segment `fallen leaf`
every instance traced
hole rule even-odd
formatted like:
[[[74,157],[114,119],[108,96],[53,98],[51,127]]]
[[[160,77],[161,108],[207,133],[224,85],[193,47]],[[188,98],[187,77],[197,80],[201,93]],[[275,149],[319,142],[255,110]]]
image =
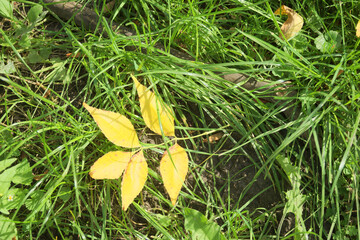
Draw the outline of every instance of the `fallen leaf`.
[[[79,52],[77,53],[76,54],[76,55],[72,53],[68,53],[67,52],[66,57],[71,57],[76,58],[84,56],[84,54],[82,54]]]
[[[43,174],[41,174],[35,175],[33,172],[34,178],[33,176],[34,180],[38,181],[39,180],[41,180],[45,175],[46,177],[46,175],[48,172],[48,170],[46,169]]]
[[[172,203],[174,206],[178,196],[180,192],[182,186],[185,180],[186,175],[188,171],[188,158],[186,152],[180,145],[176,144],[171,147],[166,151],[164,153],[160,163],[160,172],[163,179],[164,184],[165,188],[169,195]]]
[[[125,211],[139,193],[140,193],[144,186],[147,178],[148,172],[148,167],[142,151],[141,151],[134,155],[133,155],[124,173],[121,187],[122,199],[122,209]]]
[[[133,152],[113,151],[104,155],[95,162],[92,166],[89,173],[90,176],[95,179],[118,179],[121,175],[127,166],[131,158]]]
[[[303,18],[292,9],[284,5],[283,5],[273,13],[276,15],[286,15],[289,17],[288,18],[284,23],[281,28],[282,34],[280,32],[279,36],[282,40],[284,35],[286,39],[289,39],[296,35],[301,29],[303,25]]]
[[[213,143],[221,139],[224,134],[223,132],[218,132],[220,133],[216,133],[214,134],[209,136],[208,139],[204,139],[203,142],[206,143],[206,142]]]
[[[344,71],[345,70],[339,70],[336,77],[339,77]]]
[[[146,125],[154,132],[162,136],[162,130],[165,136],[175,136],[174,121],[173,115],[170,107],[163,103],[161,103],[154,93],[141,84],[139,82],[133,75],[131,75],[136,87],[139,98],[141,111],[144,120]]]
[[[360,37],[360,20],[359,20],[356,27],[356,36],[359,37]]]
[[[122,115],[118,113],[103,110],[92,107],[83,102],[83,105],[89,112],[92,116],[99,127],[108,140],[114,143],[115,145],[130,148],[140,147],[140,144],[137,135],[133,126],[129,119]]]

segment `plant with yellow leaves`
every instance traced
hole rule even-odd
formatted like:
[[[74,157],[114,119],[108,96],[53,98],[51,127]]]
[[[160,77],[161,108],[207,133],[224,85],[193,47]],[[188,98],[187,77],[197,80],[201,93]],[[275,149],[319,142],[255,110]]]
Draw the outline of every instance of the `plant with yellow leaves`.
[[[131,149],[130,151],[112,151],[99,158],[92,166],[89,173],[92,178],[97,179],[119,179],[123,173],[121,188],[122,196],[122,209],[125,211],[135,198],[141,191],[146,181],[148,173],[148,168],[141,144],[140,143],[133,125],[129,119],[118,113],[103,110],[92,107],[85,103],[82,104],[90,113],[106,138],[118,146]],[[167,136],[175,136],[174,118],[171,109],[168,105],[161,103],[155,94],[143,85],[131,74],[139,97],[141,113],[145,123],[151,130],[157,134]],[[185,150],[176,143],[164,152],[160,164],[160,171],[164,184],[166,190],[169,194],[172,204],[175,205],[178,196],[185,179],[188,169],[188,158]]]

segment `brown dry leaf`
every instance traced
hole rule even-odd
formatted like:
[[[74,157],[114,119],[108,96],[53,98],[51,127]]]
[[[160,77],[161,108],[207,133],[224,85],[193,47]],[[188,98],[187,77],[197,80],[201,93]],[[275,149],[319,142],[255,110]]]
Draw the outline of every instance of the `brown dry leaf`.
[[[140,193],[144,186],[147,178],[148,172],[148,168],[147,163],[142,151],[141,151],[134,155],[133,155],[124,173],[122,182],[121,186],[122,200],[122,209],[125,211],[139,193]]]
[[[32,178],[35,178],[33,179],[37,181],[40,180],[45,176],[46,176],[46,175],[48,172],[48,170],[45,170],[43,174],[37,174],[39,175],[32,174],[35,176]]]
[[[160,172],[163,179],[164,184],[165,188],[169,195],[172,203],[174,206],[178,196],[180,192],[182,186],[185,180],[186,175],[188,171],[188,158],[185,150],[184,150],[180,145],[176,144],[171,147],[166,151],[164,153],[160,163]]]
[[[284,5],[283,5],[273,13],[276,15],[286,15],[289,17],[288,18],[284,23],[281,28],[282,34],[280,32],[279,36],[282,40],[284,35],[286,39],[289,39],[296,35],[301,29],[303,25],[303,18],[292,9]]]
[[[95,179],[118,179],[121,175],[127,166],[131,158],[132,154],[132,152],[113,151],[104,155],[95,162],[92,166],[89,173],[90,176]]]
[[[359,20],[356,27],[356,36],[359,37],[360,37],[360,20]]]
[[[338,77],[345,71],[343,70],[339,70],[339,72],[338,72],[336,77]]]
[[[165,136],[175,136],[175,131],[173,114],[169,106],[163,103],[161,103],[154,93],[141,84],[139,82],[133,75],[131,75],[136,87],[139,98],[140,103],[141,113],[146,125],[154,132],[162,136],[162,129]]]
[[[118,113],[103,110],[95,108],[90,106],[83,102],[83,105],[89,112],[92,116],[104,135],[105,135],[107,139],[114,143],[115,145],[130,148],[140,147],[140,144],[137,135],[133,126],[129,119],[122,115]]]
[[[209,143],[213,143],[219,140],[223,137],[224,133],[222,132],[218,132],[220,133],[216,133],[214,134],[209,136],[208,139],[204,139],[203,142],[205,142],[205,143],[209,141]]]
[[[68,53],[67,52],[66,57],[70,57],[77,58],[84,56],[84,54],[81,54],[79,51],[76,55],[72,53]]]

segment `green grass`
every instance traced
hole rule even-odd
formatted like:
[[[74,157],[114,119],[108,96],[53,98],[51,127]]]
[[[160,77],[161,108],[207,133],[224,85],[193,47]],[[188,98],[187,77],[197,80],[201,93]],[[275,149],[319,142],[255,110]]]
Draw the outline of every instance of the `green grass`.
[[[88,31],[70,20],[65,22],[48,12],[46,7],[31,19],[29,12],[34,3],[20,0],[14,8],[12,20],[1,18],[1,31],[0,98],[0,190],[0,234],[4,234],[4,229],[16,227],[18,239],[190,239],[196,235],[184,222],[190,219],[185,213],[187,208],[199,210],[210,222],[218,224],[225,239],[305,239],[306,234],[310,239],[360,239],[359,170],[358,130],[360,121],[359,100],[360,39],[355,37],[355,26],[360,18],[359,1],[346,1],[340,4],[336,1],[260,1],[253,3],[245,1],[141,1],[119,1],[105,17],[137,31],[138,35],[129,38],[118,34],[107,28],[108,37]],[[180,144],[187,149],[190,161],[188,179],[180,194],[177,205],[173,207],[163,188],[158,168],[160,155],[165,148],[153,143],[145,153],[149,167],[149,177],[142,192],[126,212],[121,211],[120,180],[92,180],[88,174],[91,165],[102,155],[118,148],[106,139],[82,105],[83,101],[95,107],[124,114],[133,122],[141,141],[152,139],[157,143],[162,142],[146,129],[130,73],[134,73],[145,85],[150,86],[176,112],[176,133]],[[275,103],[262,100],[276,92],[275,88],[265,91],[248,91],[239,84],[227,83],[219,76],[219,72],[248,74],[261,81],[290,81],[297,94],[292,97],[276,96]],[[289,6],[304,18],[304,28],[293,40],[283,42],[278,36],[279,30],[286,17],[272,15],[282,4]],[[227,172],[219,178],[215,165],[226,168],[237,158],[247,158],[247,166],[238,170],[239,175],[231,176]],[[157,42],[164,44],[167,51],[170,46],[193,55],[196,61],[185,61],[152,48]],[[268,188],[279,195],[279,201],[266,208],[257,204],[260,199],[274,198],[265,188],[253,190],[264,178],[272,184]],[[231,193],[233,189],[232,182],[241,183],[241,173],[255,170],[254,177],[235,198]],[[282,213],[296,214],[295,228],[288,232],[281,230],[286,221]],[[299,118],[288,118],[282,113],[288,102],[300,108]],[[224,138],[213,144],[205,143],[206,133],[224,132]],[[315,43],[324,35],[325,43],[336,44],[334,51],[318,48]],[[103,2],[82,2],[101,14],[105,8]],[[125,51],[125,46],[149,47],[146,54],[139,51]],[[76,57],[67,57],[66,53],[81,54]]]

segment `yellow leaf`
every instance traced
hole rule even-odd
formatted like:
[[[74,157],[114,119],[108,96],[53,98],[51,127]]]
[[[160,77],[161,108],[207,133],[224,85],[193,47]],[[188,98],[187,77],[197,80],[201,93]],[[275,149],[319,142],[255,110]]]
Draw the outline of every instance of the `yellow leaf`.
[[[164,184],[165,188],[169,195],[172,203],[174,206],[178,196],[180,192],[182,186],[185,180],[186,175],[188,171],[188,158],[186,152],[180,145],[176,144],[171,147],[166,151],[164,153],[160,163],[160,172],[163,179]]]
[[[131,159],[132,153],[130,152],[114,151],[106,154],[97,160],[92,166],[89,173],[92,178],[97,179],[115,179],[119,178],[125,169]]]
[[[276,15],[286,15],[289,17],[288,18],[284,23],[281,28],[282,34],[279,34],[279,36],[282,40],[284,35],[286,39],[289,39],[296,35],[301,29],[303,25],[303,18],[292,9],[284,5],[283,5],[273,13]]]
[[[360,20],[359,20],[356,27],[356,36],[359,37],[360,37]]]
[[[138,82],[138,80],[132,75],[131,75],[136,87],[139,98],[141,111],[144,120],[146,125],[154,132],[160,135],[162,135],[161,127],[165,136],[175,136],[174,124],[174,120],[172,112],[169,106],[165,104],[160,102],[154,93]]]
[[[140,144],[137,135],[133,126],[129,119],[122,115],[118,113],[103,110],[92,107],[83,102],[83,106],[88,110],[103,133],[107,138],[109,140],[115,144],[115,145],[130,148],[140,147]]]
[[[122,209],[125,211],[135,198],[141,191],[146,181],[148,173],[148,167],[142,151],[141,151],[134,155],[133,155],[124,173],[121,187],[122,197]]]

